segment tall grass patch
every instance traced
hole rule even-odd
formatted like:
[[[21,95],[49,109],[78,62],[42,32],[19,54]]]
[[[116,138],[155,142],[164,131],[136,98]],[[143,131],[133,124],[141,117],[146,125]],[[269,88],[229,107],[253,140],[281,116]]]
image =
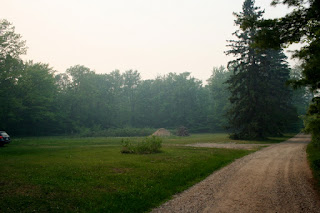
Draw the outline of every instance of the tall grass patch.
[[[122,140],[122,148],[121,153],[138,154],[149,154],[156,153],[160,152],[160,149],[162,145],[162,138],[154,136],[150,136],[145,138],[140,141],[136,142],[133,142],[128,138]]]

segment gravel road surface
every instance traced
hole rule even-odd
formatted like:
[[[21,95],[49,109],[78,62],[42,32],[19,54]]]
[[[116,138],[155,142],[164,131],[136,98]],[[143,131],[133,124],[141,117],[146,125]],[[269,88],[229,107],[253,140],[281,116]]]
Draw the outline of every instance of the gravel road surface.
[[[295,137],[285,142],[273,145],[237,160],[231,164],[214,173],[204,180],[187,190],[177,195],[171,200],[165,203],[151,212],[162,212],[233,212],[286,212],[290,213],[299,212],[304,212],[309,213],[316,212],[320,213],[320,199],[313,188],[311,171],[308,165],[306,155],[306,145],[310,140],[310,136],[300,134]]]

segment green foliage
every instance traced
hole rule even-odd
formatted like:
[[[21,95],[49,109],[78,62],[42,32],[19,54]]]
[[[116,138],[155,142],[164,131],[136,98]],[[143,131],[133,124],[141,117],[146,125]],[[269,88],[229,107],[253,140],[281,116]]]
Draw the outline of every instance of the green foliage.
[[[292,125],[296,125],[299,128],[304,128],[303,121],[303,119],[307,113],[307,111],[313,97],[313,95],[311,91],[306,86],[302,86],[293,90],[293,96],[292,100],[293,104],[297,109],[297,112],[301,119]],[[292,68],[290,74],[290,79],[294,81],[299,80],[302,78],[302,68],[299,66],[295,66],[297,67]]]
[[[1,95],[0,99],[5,103],[9,103],[0,106],[1,115],[3,119],[1,125],[1,129],[8,129],[10,133],[26,135],[28,134],[35,135],[46,132],[51,133],[51,127],[55,125],[54,103],[57,92],[54,76],[54,72],[47,64],[35,63],[31,61],[23,63],[16,59],[11,59],[7,58],[5,61],[5,66],[1,67],[3,69],[1,73],[7,73],[7,78],[1,80],[0,86]],[[7,87],[3,86],[7,83]]]
[[[59,123],[58,125],[60,133],[79,133],[85,136],[136,136],[149,135],[153,132],[145,131],[148,127],[157,128],[162,127],[173,128],[177,126],[184,125],[195,131],[199,131],[208,130],[207,123],[208,105],[208,89],[201,86],[201,81],[191,77],[189,73],[176,74],[172,73],[162,77],[158,77],[154,80],[140,80],[140,74],[136,71],[131,70],[121,73],[117,70],[109,74],[96,74],[88,68],[78,65],[68,69],[66,73],[57,75],[56,78],[59,89],[57,96],[57,113]],[[96,126],[100,126],[99,130],[92,130]],[[139,133],[138,128],[144,129]],[[130,129],[125,127],[130,125]]]
[[[320,147],[320,119],[316,116],[318,115],[310,115],[305,117],[305,132],[313,134],[312,135],[312,142],[316,147]]]
[[[23,106],[19,113],[20,118],[21,116],[21,122],[15,127],[21,129],[17,131],[21,134],[28,135],[26,134],[36,135],[40,132],[51,132],[51,127],[55,125],[55,121],[54,106],[53,106],[57,92],[57,87],[55,83],[54,75],[54,71],[50,68],[48,64],[36,63],[30,62],[25,62],[23,72],[22,71],[17,86],[19,87],[20,91],[19,97],[21,98]]]
[[[226,89],[228,85],[224,83],[238,65],[232,66],[227,70],[222,67],[214,69],[212,75],[208,81],[208,85],[203,86],[201,81],[191,76],[189,72],[179,73],[172,73],[147,80],[142,80],[138,71],[128,70],[122,73],[118,69],[106,74],[97,74],[91,69],[82,65],[76,65],[69,68],[63,73],[57,73],[47,64],[30,62],[24,62],[18,57],[26,52],[25,44],[20,35],[14,32],[14,27],[8,22],[3,19],[0,23],[0,47],[6,47],[0,49],[0,103],[7,103],[0,105],[0,129],[5,130],[12,135],[79,135],[88,137],[93,136],[143,136],[150,135],[155,129],[162,128],[174,129],[179,126],[185,126],[191,132],[217,132],[222,131],[227,122],[225,115],[229,108],[228,98],[232,94]],[[254,95],[262,100],[265,87],[261,87],[258,91],[250,90]],[[265,76],[260,76],[262,80],[255,83],[264,85]],[[278,111],[279,118],[283,118],[284,111]],[[284,100],[286,96],[284,92],[280,97]],[[285,105],[279,105],[281,109],[285,109]],[[284,74],[278,79],[285,79]]]
[[[136,107],[136,125],[146,125],[154,127],[159,127],[174,128],[183,125],[189,128],[200,128],[206,125],[207,108],[208,106],[207,102],[208,96],[207,90],[201,86],[201,81],[198,80],[190,76],[190,73],[186,72],[181,74],[171,73],[164,76],[160,76],[153,80],[147,80],[138,85],[137,90],[138,99]]]
[[[230,92],[226,83],[230,77],[232,69],[228,70],[222,66],[218,68],[213,68],[212,74],[208,81],[208,85],[210,92],[210,100],[208,120],[212,131],[223,131],[227,125],[227,112],[230,107],[230,103],[229,100],[230,96]]]
[[[304,119],[305,125],[305,132],[313,134],[312,135],[312,142],[314,146],[319,148],[320,146],[320,115],[319,117],[320,111],[320,106],[319,101],[320,103],[320,97],[315,97],[314,99],[313,97],[313,102],[314,103],[310,104],[308,112]]]
[[[121,153],[126,153],[145,154],[149,154],[156,153],[160,152],[160,149],[162,145],[162,139],[159,137],[153,136],[152,136],[144,138],[142,141],[136,142],[132,142],[128,139],[123,139],[122,142],[122,148]]]
[[[24,108],[21,98],[21,87],[18,86],[18,81],[21,77],[21,72],[23,69],[23,63],[19,56],[26,53],[25,41],[21,40],[21,36],[15,32],[15,27],[5,19],[0,19],[0,104],[0,117],[1,121],[0,128],[4,130],[7,129],[21,121],[21,117],[17,114]]]
[[[226,54],[231,54],[239,58],[229,62],[229,67],[233,73],[230,77],[227,82],[229,86],[231,107],[228,112],[229,127],[233,132],[231,137],[235,139],[247,138],[248,139],[261,139],[271,135],[280,135],[289,128],[290,124],[297,120],[296,110],[293,106],[291,99],[292,95],[290,90],[285,87],[285,83],[289,78],[289,70],[285,55],[281,50],[264,50],[256,48],[252,45],[255,41],[256,34],[259,29],[256,27],[255,23],[262,19],[263,12],[254,6],[254,0],[245,0],[243,6],[243,11],[236,15],[235,23],[240,26],[246,25],[245,30],[239,30],[234,33],[239,40],[230,41],[230,49]]]
[[[310,166],[312,170],[313,175],[316,181],[318,191],[320,192],[320,146],[319,144],[311,143],[310,143],[307,148],[308,159]]]
[[[190,136],[189,132],[187,128],[183,126],[179,126],[181,127],[177,128],[175,135],[180,136]]]
[[[294,53],[293,57],[299,59],[301,63],[302,73],[301,78],[291,80],[289,83],[296,88],[302,87],[306,87],[316,95],[318,93],[320,86],[320,27],[320,4],[318,0],[299,1],[297,0],[275,0],[271,3],[275,5],[282,3],[294,8],[293,10],[285,16],[278,19],[273,19],[261,20],[255,24],[260,29],[257,33],[256,40],[253,45],[260,48],[273,48],[278,49],[282,46],[287,46],[293,43],[300,43],[302,47]],[[318,144],[320,123],[319,121],[320,113],[319,111],[314,111],[314,108],[319,108],[320,102],[316,100],[310,105],[309,112],[305,121],[306,128],[312,135],[314,143]],[[245,24],[241,27],[245,29],[249,26]]]
[[[0,62],[2,62],[8,57],[18,59],[21,55],[25,54],[27,49],[25,45],[27,45],[25,41],[21,40],[22,38],[20,34],[15,33],[15,27],[9,22],[5,19],[0,19]]]

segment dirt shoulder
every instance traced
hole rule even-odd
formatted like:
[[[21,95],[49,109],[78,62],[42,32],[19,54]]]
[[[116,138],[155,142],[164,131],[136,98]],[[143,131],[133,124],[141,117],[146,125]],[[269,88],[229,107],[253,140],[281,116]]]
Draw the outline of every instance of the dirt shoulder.
[[[283,143],[272,145],[245,157],[237,160],[228,166],[214,173],[204,180],[187,190],[177,195],[171,200],[151,212],[309,212],[320,212],[320,200],[312,186],[312,174],[307,162],[306,153],[306,145],[310,140],[310,136],[304,135],[297,135],[297,136]]]
[[[274,144],[244,144],[226,143],[198,143],[194,144],[187,145],[185,146],[196,147],[200,147],[215,148],[219,148],[234,149],[238,149],[253,150],[260,149],[258,148],[272,145]]]

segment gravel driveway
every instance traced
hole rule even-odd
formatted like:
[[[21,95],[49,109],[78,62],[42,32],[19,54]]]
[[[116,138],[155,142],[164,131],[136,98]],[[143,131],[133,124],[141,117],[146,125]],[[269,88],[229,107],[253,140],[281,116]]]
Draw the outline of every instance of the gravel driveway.
[[[209,177],[187,190],[177,195],[171,200],[151,212],[233,212],[290,212],[320,212],[320,200],[313,188],[312,183],[312,175],[307,162],[306,155],[306,145],[310,140],[310,136],[300,134],[295,137],[285,142],[273,145],[237,160],[228,166],[223,168],[209,176]]]

